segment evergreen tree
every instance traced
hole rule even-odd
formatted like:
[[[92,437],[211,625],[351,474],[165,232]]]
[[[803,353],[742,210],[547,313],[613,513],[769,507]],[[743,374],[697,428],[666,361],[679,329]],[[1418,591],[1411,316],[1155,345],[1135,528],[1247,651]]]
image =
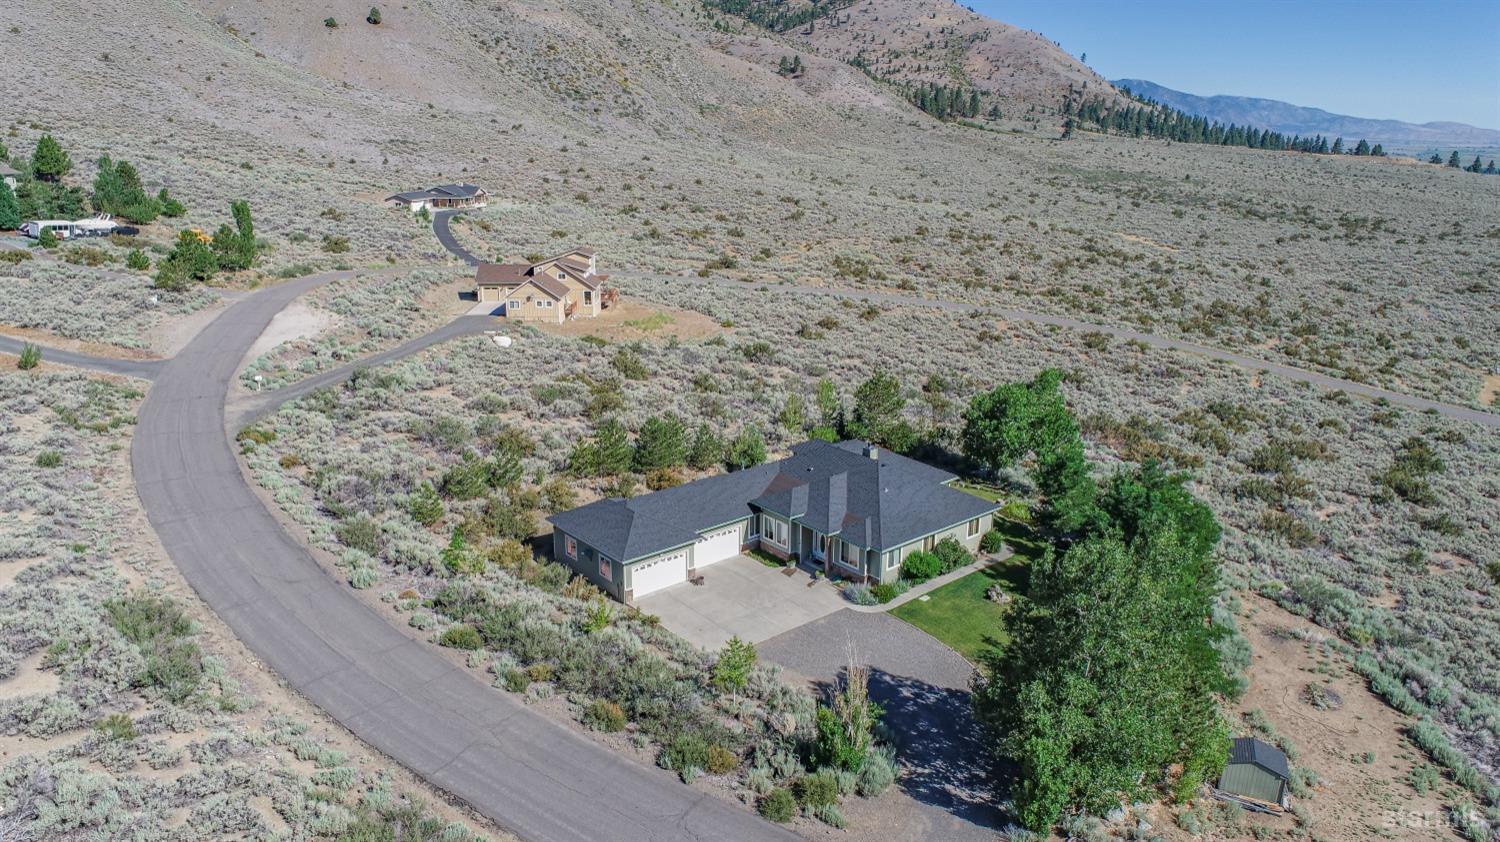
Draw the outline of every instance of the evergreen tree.
[[[729,446],[726,456],[726,465],[731,470],[740,470],[764,463],[767,453],[764,438],[758,428],[752,425],[743,429]]]
[[[164,216],[174,218],[182,216],[185,212],[185,207],[177,200],[169,195],[166,187],[162,187],[157,195],[157,198],[161,208],[161,214]]]
[[[19,228],[23,221],[18,201],[9,184],[0,179],[0,230],[10,230]]]
[[[1371,155],[1377,157],[1385,157],[1385,152],[1382,145],[1377,143],[1373,147],[1371,151]]]
[[[1435,152],[1428,158],[1428,163],[1441,165],[1443,162],[1441,157]]]
[[[194,280],[200,281],[208,279],[218,270],[217,258],[213,250],[192,231],[181,231],[173,250],[166,259],[159,261],[155,284],[159,288],[171,290],[183,290]]]
[[[1480,157],[1477,154],[1468,171],[1475,173],[1480,173],[1483,169],[1483,163]]]
[[[39,140],[32,158],[31,167],[33,176],[44,181],[56,182],[70,171],[72,163],[68,155],[50,134],[44,134]]]
[[[1451,154],[1447,162],[1447,166],[1454,168],[1461,168],[1461,164],[1458,153],[1455,149]]]
[[[596,432],[594,444],[596,455],[595,468],[598,473],[605,476],[614,476],[625,473],[631,467],[633,452],[626,430],[617,418],[609,418]]]
[[[687,457],[688,464],[693,468],[699,470],[707,470],[722,461],[724,448],[722,442],[707,423],[702,423],[697,430]]]
[[[1484,169],[1485,174],[1490,174],[1492,175],[1496,173],[1496,163],[1494,159],[1491,159],[1485,170]]]
[[[638,436],[633,459],[634,470],[642,473],[656,469],[680,467],[686,461],[688,449],[684,424],[678,416],[670,412],[648,419],[643,425]]]
[[[1357,156],[1367,156],[1371,154],[1371,147],[1365,139],[1361,139],[1356,146],[1353,154]]]
[[[257,252],[257,248],[250,208],[247,201],[241,200],[231,202],[231,210],[239,239],[236,263],[242,268],[250,268],[254,263]]]
[[[1331,154],[1338,155],[1344,153],[1344,147],[1342,137],[1337,137],[1331,149]]]
[[[159,215],[161,208],[160,202],[145,192],[138,174],[134,167],[127,161],[114,162],[107,156],[102,156],[98,161],[98,171],[94,182],[93,203],[97,210],[117,216],[137,224],[149,223]]]
[[[829,378],[825,377],[820,379],[816,387],[815,401],[819,414],[819,429],[832,434],[828,436],[819,436],[833,440],[843,435],[845,422],[844,411],[835,386]]]
[[[883,371],[878,371],[856,388],[853,408],[848,426],[851,435],[894,450],[905,450],[911,445],[909,432],[902,429],[905,424],[901,416],[906,403],[899,380]]]

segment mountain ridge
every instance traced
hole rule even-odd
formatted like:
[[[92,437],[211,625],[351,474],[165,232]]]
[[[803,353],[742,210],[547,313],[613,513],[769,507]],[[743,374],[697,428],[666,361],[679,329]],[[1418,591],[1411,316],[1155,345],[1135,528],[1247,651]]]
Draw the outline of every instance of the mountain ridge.
[[[1287,134],[1341,136],[1350,141],[1361,138],[1394,149],[1423,149],[1431,147],[1500,147],[1500,131],[1478,127],[1454,121],[1436,121],[1419,124],[1392,119],[1368,118],[1340,114],[1309,106],[1301,106],[1274,99],[1228,95],[1199,95],[1183,92],[1142,79],[1114,79],[1110,84],[1185,112],[1222,122],[1273,130]]]

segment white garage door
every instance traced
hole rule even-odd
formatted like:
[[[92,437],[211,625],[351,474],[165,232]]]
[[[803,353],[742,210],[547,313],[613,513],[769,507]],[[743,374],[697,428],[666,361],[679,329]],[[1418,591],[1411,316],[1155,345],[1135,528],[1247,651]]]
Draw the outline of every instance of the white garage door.
[[[632,597],[637,598],[661,589],[687,581],[687,551],[683,550],[653,561],[638,563],[631,566]]]
[[[738,524],[703,534],[698,538],[694,548],[694,568],[701,568],[737,555],[740,548]]]

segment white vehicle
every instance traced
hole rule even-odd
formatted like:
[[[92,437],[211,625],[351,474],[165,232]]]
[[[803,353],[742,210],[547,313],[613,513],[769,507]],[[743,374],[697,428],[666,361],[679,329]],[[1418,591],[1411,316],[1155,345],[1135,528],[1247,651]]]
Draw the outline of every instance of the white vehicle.
[[[98,214],[89,218],[71,221],[63,220],[38,220],[25,223],[20,229],[22,234],[33,239],[39,239],[43,230],[50,230],[58,240],[86,237],[101,237],[114,233],[119,226],[109,214]]]

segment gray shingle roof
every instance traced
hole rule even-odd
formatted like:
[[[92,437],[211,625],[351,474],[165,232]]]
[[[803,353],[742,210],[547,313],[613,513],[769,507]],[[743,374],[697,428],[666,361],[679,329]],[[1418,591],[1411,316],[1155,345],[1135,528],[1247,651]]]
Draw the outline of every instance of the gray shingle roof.
[[[1281,750],[1259,739],[1245,737],[1233,739],[1228,760],[1230,764],[1250,763],[1259,766],[1283,779],[1289,778],[1289,769],[1287,757]]]
[[[438,198],[468,198],[477,196],[481,189],[477,185],[463,184],[449,184],[438,186],[424,190],[404,192],[392,195],[387,200],[417,201],[425,199]]]
[[[555,526],[617,558],[627,561],[687,543],[699,532],[750,516],[757,508],[792,517],[821,532],[842,537],[858,546],[880,550],[895,547],[999,509],[997,505],[943,485],[954,475],[905,457],[880,451],[876,459],[864,454],[864,442],[848,441],[837,444],[811,440],[794,447],[791,457],[750,469],[704,479],[630,500],[608,499],[548,518]]]

